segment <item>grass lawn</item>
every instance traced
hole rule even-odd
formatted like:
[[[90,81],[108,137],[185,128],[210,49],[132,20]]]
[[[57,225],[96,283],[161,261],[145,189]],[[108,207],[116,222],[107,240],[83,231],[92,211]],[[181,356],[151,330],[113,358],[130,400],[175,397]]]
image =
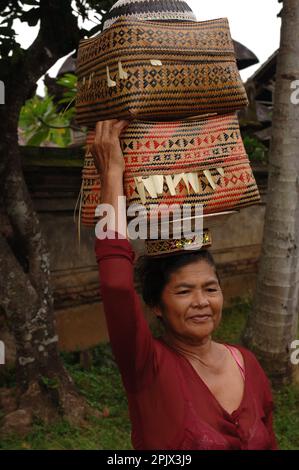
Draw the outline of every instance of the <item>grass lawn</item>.
[[[83,370],[79,365],[75,354],[63,355],[65,362],[81,392],[92,406],[102,412],[104,416],[100,418],[92,418],[84,428],[76,428],[63,421],[51,426],[45,426],[38,422],[34,424],[32,431],[25,439],[15,436],[0,439],[0,449],[71,449],[92,450],[96,449],[117,450],[126,450],[131,449],[130,434],[130,426],[127,409],[127,403],[119,374],[112,357],[109,345],[101,345],[93,351],[94,361],[91,370]],[[275,426],[280,448],[286,450],[299,449],[299,385],[293,385],[284,387],[275,393]],[[232,343],[238,343],[251,305],[245,303],[224,311],[222,323],[215,338]]]

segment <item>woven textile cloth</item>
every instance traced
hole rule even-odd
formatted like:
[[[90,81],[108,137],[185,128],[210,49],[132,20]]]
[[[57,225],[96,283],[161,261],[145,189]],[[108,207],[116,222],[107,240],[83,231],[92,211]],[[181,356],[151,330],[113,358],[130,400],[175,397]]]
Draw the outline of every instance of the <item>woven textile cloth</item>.
[[[205,114],[223,113],[238,110],[248,104],[246,92],[237,67],[235,53],[227,18],[196,23],[188,22],[173,23],[131,20],[121,18],[108,29],[94,38],[81,41],[77,61],[78,89],[76,104],[76,117],[79,124],[93,128],[96,121],[110,119],[130,119],[135,118],[147,120],[167,121]]]
[[[220,116],[207,118],[201,121],[153,122],[133,121],[121,136],[121,144],[125,161],[124,186],[128,206],[135,203],[144,205],[149,213],[151,208],[164,204],[187,204],[193,208],[198,204],[203,204],[204,214],[220,213],[228,210],[239,209],[259,202],[260,196],[241,137],[237,116],[234,113]],[[100,181],[88,147],[83,173],[82,222],[91,225],[95,223],[95,209],[99,202]]]
[[[185,1],[163,0],[119,0],[113,5],[106,18],[104,25],[104,30],[108,28],[120,17],[136,18],[142,20],[161,20],[184,21],[196,21],[196,17],[191,9]]]

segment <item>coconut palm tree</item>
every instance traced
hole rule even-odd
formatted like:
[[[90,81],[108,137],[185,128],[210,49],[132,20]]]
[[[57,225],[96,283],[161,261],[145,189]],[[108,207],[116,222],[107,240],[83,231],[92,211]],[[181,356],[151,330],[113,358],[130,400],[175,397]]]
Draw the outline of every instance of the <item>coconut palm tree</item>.
[[[274,383],[290,382],[295,368],[291,362],[291,345],[297,336],[299,297],[299,149],[299,106],[292,103],[291,97],[295,80],[299,78],[298,58],[299,54],[299,2],[295,0],[283,0],[281,42],[278,59],[273,120],[273,132],[270,152],[268,189],[262,253],[260,261],[256,294],[253,312],[249,318],[243,340],[257,354]]]

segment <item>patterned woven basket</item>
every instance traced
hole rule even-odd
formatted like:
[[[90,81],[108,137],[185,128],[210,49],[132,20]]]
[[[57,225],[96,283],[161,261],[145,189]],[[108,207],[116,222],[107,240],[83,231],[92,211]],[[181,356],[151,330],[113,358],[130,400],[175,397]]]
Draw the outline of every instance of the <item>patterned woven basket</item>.
[[[235,53],[227,18],[202,22],[180,22],[174,23],[131,20],[120,18],[108,29],[96,37],[81,41],[77,61],[78,89],[76,103],[76,119],[79,124],[94,128],[96,121],[110,119],[130,119],[135,118],[147,120],[174,120],[199,115],[221,113],[238,110],[248,104],[247,96],[237,67]]]
[[[83,169],[82,172],[81,203],[80,215],[82,224],[86,226],[94,226],[96,222],[95,212],[96,208],[100,203],[100,179],[96,167],[95,168],[93,157],[91,151],[91,145],[93,144],[95,136],[95,132],[89,132],[87,136],[86,145],[86,150]]]
[[[133,121],[121,136],[121,144],[125,161],[124,187],[128,206],[132,204],[143,204],[149,212],[152,206],[163,204],[187,204],[193,208],[198,204],[203,204],[204,214],[210,214],[233,210],[258,203],[260,199],[259,193],[242,140],[237,117],[234,113],[200,120],[179,121],[170,123],[160,122],[153,123],[138,121]],[[83,181],[82,222],[92,226],[96,221],[94,214],[99,201],[100,181],[88,148],[84,167]]]
[[[205,214],[217,213],[238,208],[257,203],[260,199],[259,193],[242,140],[237,115],[231,114],[207,118],[200,121],[182,121],[167,123],[154,123],[135,121],[127,128],[121,139],[125,162],[124,184],[128,205],[135,203],[143,204],[148,210],[150,205],[169,204],[188,204],[193,207],[197,204],[203,204]]]
[[[124,16],[131,19],[136,18],[140,20],[151,20],[192,21],[196,21],[196,17],[191,9],[185,1],[177,0],[119,0],[113,5],[106,18],[103,29],[109,28],[120,17]]]

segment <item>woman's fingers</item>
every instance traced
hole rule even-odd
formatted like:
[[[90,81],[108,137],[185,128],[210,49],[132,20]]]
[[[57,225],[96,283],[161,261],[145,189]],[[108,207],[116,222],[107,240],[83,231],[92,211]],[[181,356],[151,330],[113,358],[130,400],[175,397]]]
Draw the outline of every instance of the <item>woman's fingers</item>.
[[[113,119],[113,120],[100,121],[96,125],[96,134],[92,152],[94,157],[95,164],[98,170],[101,175],[105,174],[109,169],[116,166],[121,167],[124,171],[124,161],[119,138],[122,131],[129,125],[129,121]]]
[[[123,120],[119,120],[114,126],[115,130],[117,130],[119,134],[120,135],[125,129],[126,128],[127,128],[130,123],[129,121]]]
[[[101,173],[103,164],[101,154],[101,145],[102,133],[103,123],[104,122],[100,121],[96,123],[95,134],[95,139],[93,144],[91,150],[93,156],[94,162],[99,174]]]
[[[95,134],[95,142],[98,142],[100,140],[102,133],[103,121],[100,121],[96,123]]]
[[[111,137],[113,138],[115,135],[120,136],[120,135],[123,131],[130,123],[130,121],[113,119],[114,120],[99,121],[96,125],[96,134],[95,141],[98,143],[106,142],[110,142]]]
[[[106,143],[111,143],[111,140],[118,139],[120,135],[127,126],[128,126],[129,122],[124,120],[108,120],[103,122],[102,131],[102,141]]]

